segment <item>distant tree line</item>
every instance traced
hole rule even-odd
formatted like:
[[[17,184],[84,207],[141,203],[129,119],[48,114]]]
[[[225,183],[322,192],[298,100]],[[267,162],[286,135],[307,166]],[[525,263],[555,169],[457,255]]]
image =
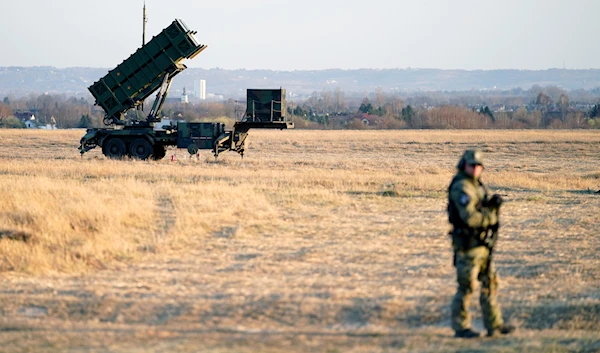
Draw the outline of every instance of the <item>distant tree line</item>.
[[[297,128],[326,129],[487,129],[500,128],[504,129],[551,128],[600,128],[600,89],[567,91],[554,86],[543,87],[536,85],[527,90],[517,89],[506,91],[473,91],[451,92],[442,91],[419,93],[384,92],[380,89],[364,94],[346,93],[338,89],[314,92],[308,98],[292,100],[288,98],[287,113],[294,121]],[[86,99],[69,97],[62,95],[42,94],[19,98],[4,97],[0,102],[0,126],[4,128],[24,128],[23,112],[34,114],[37,126],[53,125],[59,128],[103,127],[104,112]],[[166,103],[162,113],[171,119],[194,121],[219,121],[231,126],[235,120],[241,118],[245,109],[245,103],[231,100],[217,102],[185,103]],[[131,111],[126,114],[129,119],[137,119],[139,112]]]
[[[341,129],[468,129],[587,128],[600,128],[600,88],[589,91],[581,90],[568,92],[555,86],[542,87],[535,84],[530,90],[517,89],[505,91],[430,92],[419,94],[383,93],[380,89],[361,98],[355,97],[344,100],[342,104],[334,103],[332,91],[316,92],[308,99],[301,102],[288,104],[289,114],[294,116],[297,127]]]
[[[93,114],[93,107],[88,101],[83,98],[68,97],[65,95],[59,95],[44,94],[40,95],[32,95],[18,99],[12,99],[5,96],[0,104],[0,122],[3,127],[25,127],[24,122],[20,116],[27,113],[28,118],[33,115],[35,123],[39,126],[54,125],[59,128],[74,128],[79,127],[83,117],[87,116],[89,126],[101,121],[101,114]]]

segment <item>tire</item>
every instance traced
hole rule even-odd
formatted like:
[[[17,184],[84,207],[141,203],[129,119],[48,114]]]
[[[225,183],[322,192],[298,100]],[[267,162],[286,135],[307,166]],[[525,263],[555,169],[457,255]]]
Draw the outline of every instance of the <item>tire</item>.
[[[126,152],[126,146],[124,141],[119,138],[114,137],[109,139],[104,142],[102,147],[103,154],[107,157],[111,159],[121,159],[125,156]]]
[[[166,147],[162,145],[155,145],[153,149],[152,159],[157,160],[159,160],[163,159],[166,155]]]
[[[136,159],[145,160],[153,153],[153,146],[146,139],[142,138],[135,139],[130,145],[129,152],[131,157]]]

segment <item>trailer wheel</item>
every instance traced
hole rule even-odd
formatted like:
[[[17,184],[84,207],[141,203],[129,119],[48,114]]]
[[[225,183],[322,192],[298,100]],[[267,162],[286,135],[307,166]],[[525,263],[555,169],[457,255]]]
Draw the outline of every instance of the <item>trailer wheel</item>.
[[[121,159],[126,153],[126,147],[124,141],[118,138],[111,138],[103,143],[103,147],[102,151],[105,156],[112,159]]]
[[[153,149],[152,159],[157,160],[159,160],[165,157],[166,155],[166,147],[162,145],[155,145]]]
[[[153,152],[153,148],[151,144],[146,139],[142,138],[138,138],[131,143],[129,150],[131,157],[134,158],[144,160],[148,158]]]

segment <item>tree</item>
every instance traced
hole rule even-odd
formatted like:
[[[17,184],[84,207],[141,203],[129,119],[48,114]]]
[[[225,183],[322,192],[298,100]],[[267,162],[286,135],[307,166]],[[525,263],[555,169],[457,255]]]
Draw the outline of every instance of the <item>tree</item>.
[[[1,119],[9,116],[12,115],[12,110],[6,104],[2,103],[0,103],[0,120],[3,120]]]
[[[294,107],[293,111],[293,115],[297,116],[306,117],[308,114],[308,112],[300,106],[299,105],[295,107]]]
[[[326,113],[335,109],[334,106],[334,101],[333,96],[331,91],[323,90],[320,97],[319,102],[320,113]]]
[[[397,117],[401,117],[402,113],[402,108],[403,110],[404,103],[401,99],[397,97],[393,97],[393,98],[390,103],[390,105],[392,109],[392,114]]]
[[[8,97],[4,97],[3,102],[4,105],[10,105],[10,101]]]
[[[402,117],[402,119],[405,120],[410,127],[414,127],[412,126],[414,115],[415,117],[415,112],[411,105],[407,105],[404,109],[403,107],[401,111]]]
[[[493,114],[489,108],[488,106],[483,107],[485,108],[480,109],[479,113],[490,117],[493,123],[494,121],[495,123],[495,118]]]
[[[368,98],[364,98],[358,110],[359,113],[365,113],[372,114],[374,110],[374,109]]]
[[[85,115],[81,115],[81,117],[79,123],[77,127],[80,128],[87,128],[91,127],[92,123],[92,119],[91,118],[88,114],[83,114]]]
[[[529,92],[531,100],[535,102],[536,98],[540,95],[539,94],[543,93],[543,89],[540,85],[536,84],[530,88]]]
[[[563,107],[568,107],[569,103],[569,99],[567,95],[565,94],[561,94],[558,101],[558,104]]]
[[[537,96],[536,101],[535,99],[535,104],[542,106],[547,106],[552,104],[552,101],[550,97],[544,93],[542,92],[540,92]]]
[[[381,87],[379,87],[375,90],[375,94],[376,102],[378,107],[382,107],[385,103],[385,96]]]
[[[599,113],[599,108],[598,104],[597,104],[593,106],[590,112],[590,118],[594,118],[599,116],[600,112]]]
[[[338,114],[340,113],[346,109],[346,103],[344,97],[344,92],[341,91],[339,87],[334,90],[333,99],[334,109],[334,113]]]
[[[565,94],[561,94],[558,100],[558,103],[561,114],[561,118],[564,122],[566,120],[568,108],[569,108],[569,99],[567,95]]]
[[[546,94],[549,96],[552,101],[557,102],[559,101],[561,96],[566,94],[565,90],[559,87],[555,86],[547,86],[545,89]]]
[[[23,122],[19,119],[14,116],[9,116],[7,117],[2,119],[2,127],[7,128],[25,128],[25,126]]]

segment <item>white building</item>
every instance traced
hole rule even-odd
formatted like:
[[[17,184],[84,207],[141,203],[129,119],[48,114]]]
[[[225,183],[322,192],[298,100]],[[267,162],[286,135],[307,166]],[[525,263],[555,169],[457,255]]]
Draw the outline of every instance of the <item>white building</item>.
[[[194,92],[197,98],[201,99],[202,100],[206,100],[206,80],[196,80],[194,83]]]
[[[36,123],[35,116],[32,115],[32,117],[24,123],[27,129],[28,128],[38,128],[37,121]]]
[[[181,98],[181,103],[189,103],[188,98],[188,96],[186,92],[185,88],[184,86],[183,91]]]

